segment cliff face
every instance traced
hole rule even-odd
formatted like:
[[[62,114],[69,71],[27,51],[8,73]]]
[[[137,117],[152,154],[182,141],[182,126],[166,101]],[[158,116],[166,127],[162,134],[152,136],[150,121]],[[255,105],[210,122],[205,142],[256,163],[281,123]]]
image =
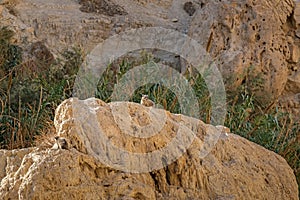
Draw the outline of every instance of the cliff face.
[[[300,91],[299,68],[300,48],[299,37],[299,4],[292,0],[274,1],[263,0],[259,1],[252,0],[232,1],[173,1],[169,0],[159,1],[140,1],[118,0],[111,1],[99,0],[95,1],[83,0],[79,1],[69,0],[52,1],[30,0],[19,1],[7,0],[2,2],[0,9],[1,24],[9,26],[17,32],[16,41],[26,47],[37,41],[41,41],[47,45],[54,54],[64,48],[74,45],[79,45],[89,52],[98,44],[111,36],[134,28],[154,26],[173,29],[188,35],[199,42],[202,46],[215,60],[222,73],[227,88],[231,91],[246,82],[248,87],[261,96],[261,103],[268,104],[276,99],[280,99],[280,104],[289,108],[297,117],[300,109],[299,96]],[[170,58],[175,66],[178,61],[174,56]],[[169,54],[163,59],[170,59]]]
[[[297,184],[292,170],[282,157],[236,135],[230,133],[226,127],[215,127],[190,117],[172,114],[164,110],[146,107],[135,103],[121,102],[108,104],[96,99],[89,99],[82,101],[75,99],[70,99],[63,102],[57,110],[55,122],[58,135],[67,138],[69,145],[69,149],[53,149],[33,148],[10,151],[1,150],[0,168],[0,195],[2,199],[298,199],[298,193]],[[135,134],[141,134],[151,133],[154,135],[142,138],[126,133],[131,128],[136,130]],[[179,144],[172,146],[173,138],[180,137]],[[162,120],[153,123],[153,115]],[[157,135],[152,133],[158,127]],[[96,119],[91,123],[90,118]],[[172,151],[164,151],[168,148]]]
[[[276,99],[283,93],[289,74],[295,73],[294,68],[298,62],[299,58],[297,39],[294,32],[296,28],[293,17],[294,2],[291,0],[281,1],[277,3],[269,1],[249,1],[238,1],[223,3],[208,3],[203,10],[199,12],[197,18],[202,20],[194,20],[191,25],[189,32],[192,38],[196,38],[205,45],[209,42],[208,50],[212,56],[218,58],[220,63],[219,67],[226,80],[227,84],[233,89],[249,79],[253,81],[250,84],[253,91],[257,90],[261,97],[267,99],[260,99],[265,102]],[[264,80],[260,84],[258,79]]]

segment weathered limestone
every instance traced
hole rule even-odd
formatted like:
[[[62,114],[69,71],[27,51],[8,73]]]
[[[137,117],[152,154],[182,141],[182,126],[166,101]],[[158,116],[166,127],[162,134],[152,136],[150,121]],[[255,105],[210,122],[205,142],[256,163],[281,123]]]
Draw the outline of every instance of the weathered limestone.
[[[10,151],[0,150],[0,197],[5,200],[12,199],[294,199],[298,199],[298,192],[296,180],[292,170],[282,157],[236,135],[228,133],[228,128],[220,126],[216,128],[195,119],[181,115],[172,114],[166,111],[127,102],[121,102],[108,104],[96,99],[90,99],[83,101],[76,99],[70,99],[63,102],[56,111],[55,123],[58,135],[67,137],[70,142],[70,150],[60,149],[60,150],[33,148]],[[180,157],[170,164],[152,171],[137,173],[123,172],[104,162],[99,156],[102,152],[97,152],[98,146],[93,146],[103,137],[97,134],[89,117],[95,118],[104,131],[102,132],[116,148],[127,150],[130,153],[150,153],[161,150],[169,144],[176,135],[181,126],[187,127],[183,139],[188,136],[188,130],[192,130],[195,135],[191,144]],[[165,120],[158,132],[147,138],[134,137],[125,133],[133,127],[137,130],[153,125],[155,129],[160,122],[152,123],[151,116],[154,115]],[[112,160],[119,159],[119,164],[132,162],[132,167],[139,166],[144,167],[143,163],[130,160],[114,153],[107,151],[108,158]],[[210,148],[206,145],[206,138],[211,135],[217,135],[217,143]],[[128,108],[128,113],[123,112],[124,107]],[[202,153],[209,150],[207,155]],[[150,165],[156,165],[153,161]]]

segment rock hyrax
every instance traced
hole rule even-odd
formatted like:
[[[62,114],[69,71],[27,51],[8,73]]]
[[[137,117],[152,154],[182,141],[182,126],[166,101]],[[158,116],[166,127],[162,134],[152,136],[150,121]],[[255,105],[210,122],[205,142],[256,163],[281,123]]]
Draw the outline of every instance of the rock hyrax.
[[[62,137],[56,136],[55,137],[55,142],[53,146],[52,145],[52,149],[68,149],[68,144],[66,139]]]
[[[142,95],[141,102],[140,103],[145,106],[148,107],[154,107],[155,105],[153,101],[149,99],[148,95]]]

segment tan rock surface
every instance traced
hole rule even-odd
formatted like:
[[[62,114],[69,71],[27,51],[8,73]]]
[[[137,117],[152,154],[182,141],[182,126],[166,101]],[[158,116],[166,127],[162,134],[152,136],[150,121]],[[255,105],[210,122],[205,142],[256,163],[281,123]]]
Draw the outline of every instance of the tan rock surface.
[[[135,103],[121,102],[106,104],[100,100],[90,99],[81,102],[76,99],[70,99],[63,102],[57,110],[55,121],[58,134],[68,138],[72,147],[70,150],[57,150],[34,148],[10,151],[1,150],[0,169],[1,184],[0,189],[0,198],[5,199],[298,199],[297,184],[292,170],[282,157],[236,135],[229,133],[227,128],[221,126],[217,128],[192,118],[181,115],[172,114],[166,111],[147,107]],[[135,173],[127,173],[117,170],[111,165],[104,164],[99,157],[102,153],[95,151],[99,148],[93,145],[103,136],[98,135],[94,138],[88,138],[95,133],[94,123],[90,121],[89,116],[95,119],[105,131],[104,133],[110,140],[105,142],[111,142],[120,149],[125,149],[131,153],[151,153],[168,145],[182,126],[187,127],[183,140],[188,134],[188,128],[197,136],[187,150],[181,152],[182,156],[171,164],[151,172]],[[154,116],[165,119],[160,132],[147,138],[139,138],[125,133],[133,127],[137,130],[153,125],[157,125],[158,121],[152,123]],[[206,156],[204,156],[211,146],[205,145],[205,139],[212,135],[219,136],[217,143]],[[108,158],[113,160],[120,155],[108,154]],[[144,165],[133,160],[132,167]],[[119,163],[129,162],[121,157]],[[129,113],[121,112],[124,107],[128,109]],[[87,119],[83,123],[79,123],[82,119]],[[75,115],[80,108],[80,115]],[[139,134],[137,131],[130,134]]]
[[[287,41],[289,34],[295,30],[290,17],[293,11],[294,2],[292,0],[272,1],[264,1],[245,0],[241,1],[226,1],[225,3],[215,1],[207,2],[203,8],[194,17],[201,20],[193,20],[190,26],[189,36],[197,38],[218,61],[220,63],[219,67],[227,82],[227,86],[232,90],[236,87],[242,84],[246,77],[254,80],[249,83],[253,84],[251,89],[258,92],[263,97],[268,97],[262,101],[274,100],[283,92],[289,74],[288,70],[291,64],[290,59],[297,63],[298,57],[298,46],[294,46],[294,40],[292,40],[290,46]],[[259,84],[255,78],[263,78],[263,83]]]

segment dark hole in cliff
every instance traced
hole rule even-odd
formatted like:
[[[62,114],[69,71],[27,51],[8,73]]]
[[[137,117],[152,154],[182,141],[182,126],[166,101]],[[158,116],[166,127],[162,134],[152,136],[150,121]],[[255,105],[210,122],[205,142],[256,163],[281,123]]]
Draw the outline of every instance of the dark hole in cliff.
[[[292,12],[287,18],[286,23],[289,27],[296,28],[297,28],[297,23],[295,19],[295,14],[293,10]]]
[[[166,180],[169,186],[170,184],[171,186],[171,173],[169,169],[170,168],[166,168]]]
[[[226,44],[228,44],[230,39],[231,38],[226,38]]]
[[[206,5],[202,2],[200,4],[201,9],[202,8]]]
[[[246,78],[242,80],[242,85],[246,84]]]
[[[159,181],[158,181],[156,176],[154,172],[150,172],[150,175],[154,182],[154,183],[156,190],[159,190]]]
[[[260,35],[258,33],[256,36],[256,41],[259,41],[260,39]]]
[[[138,192],[135,194],[134,195],[134,199],[146,199],[146,198],[142,193]]]
[[[265,177],[265,181],[268,185],[269,183],[269,182]]]
[[[186,13],[190,14],[188,15],[190,16],[194,15],[194,14],[196,10],[196,9],[193,3],[191,2],[187,2],[183,5],[185,6],[183,7]]]
[[[80,0],[79,3],[82,6],[78,9],[83,12],[92,13],[102,14],[110,16],[119,15],[126,15],[127,13],[124,8],[118,5],[106,0]]]
[[[8,10],[11,15],[18,16],[18,12],[14,7],[10,6],[9,5]]]

